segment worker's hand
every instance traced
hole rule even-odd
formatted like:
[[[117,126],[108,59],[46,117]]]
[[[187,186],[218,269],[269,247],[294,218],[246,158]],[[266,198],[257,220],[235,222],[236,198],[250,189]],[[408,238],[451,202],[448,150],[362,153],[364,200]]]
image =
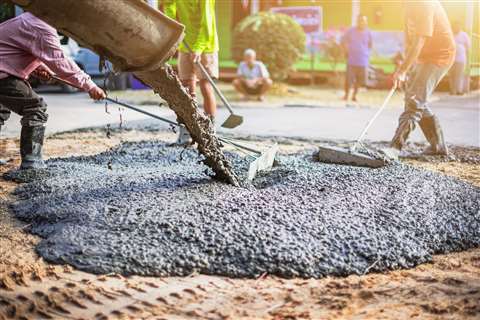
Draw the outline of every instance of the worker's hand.
[[[106,94],[102,89],[97,86],[93,88],[88,92],[88,93],[91,98],[95,100],[102,100],[106,98]]]
[[[393,83],[396,88],[398,88],[400,87],[402,83],[406,81],[406,72],[400,68],[394,73],[393,78]]]
[[[196,53],[192,52],[194,53],[190,53],[190,57],[193,64],[195,64],[200,61],[201,54],[200,53]]]
[[[50,72],[46,68],[41,65],[38,68],[33,71],[34,76],[38,78],[43,81],[47,82],[47,81],[51,80],[51,76]]]

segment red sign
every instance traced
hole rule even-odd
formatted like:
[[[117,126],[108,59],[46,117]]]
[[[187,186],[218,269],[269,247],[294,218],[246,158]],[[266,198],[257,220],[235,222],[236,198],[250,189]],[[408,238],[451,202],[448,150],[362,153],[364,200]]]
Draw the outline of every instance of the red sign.
[[[322,12],[322,8],[318,6],[303,6],[299,7],[277,7],[271,8],[271,12],[285,14],[289,16],[299,23],[307,34],[322,31],[322,19],[323,17]]]

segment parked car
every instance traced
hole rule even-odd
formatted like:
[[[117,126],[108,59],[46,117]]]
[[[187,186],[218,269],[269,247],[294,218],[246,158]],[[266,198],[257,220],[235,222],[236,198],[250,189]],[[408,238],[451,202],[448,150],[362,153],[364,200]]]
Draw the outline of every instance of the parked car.
[[[81,69],[91,76],[94,81],[103,81],[103,80],[107,74],[107,81],[106,85],[108,90],[124,90],[130,88],[129,79],[129,73],[124,73],[114,74],[112,64],[108,61],[106,61],[106,70],[100,70],[99,66],[100,62],[100,58],[97,54],[90,50],[86,48],[81,47],[78,51],[74,57],[75,62],[78,64]]]

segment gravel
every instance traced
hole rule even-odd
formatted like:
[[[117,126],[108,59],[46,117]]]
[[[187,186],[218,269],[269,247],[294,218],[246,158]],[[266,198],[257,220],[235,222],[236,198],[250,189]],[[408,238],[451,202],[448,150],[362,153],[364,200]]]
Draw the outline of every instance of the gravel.
[[[431,260],[433,254],[462,250],[480,246],[480,189],[457,179],[399,164],[377,169],[323,164],[313,161],[312,152],[281,156],[281,165],[260,176],[250,185],[235,187],[211,179],[195,150],[169,146],[159,141],[126,143],[113,150],[94,156],[48,160],[48,170],[36,173],[11,172],[8,178],[25,182],[16,189],[17,200],[11,207],[16,216],[31,223],[30,231],[43,237],[37,248],[40,255],[52,262],[70,264],[82,270],[95,273],[114,273],[160,276],[188,275],[195,272],[234,277],[256,277],[264,273],[287,277],[322,277],[328,275],[345,275],[412,267]],[[235,154],[227,153],[228,158],[234,163],[239,177],[245,177],[248,161]]]

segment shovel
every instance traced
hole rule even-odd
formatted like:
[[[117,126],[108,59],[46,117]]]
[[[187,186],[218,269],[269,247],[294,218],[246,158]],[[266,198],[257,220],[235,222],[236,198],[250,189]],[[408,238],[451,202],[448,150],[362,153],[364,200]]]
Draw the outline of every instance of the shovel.
[[[230,113],[230,115],[221,126],[225,128],[231,129],[235,128],[239,126],[243,123],[243,117],[236,114],[228,101],[224,96],[210,76],[208,72],[202,64],[200,60],[198,60],[194,63],[198,66],[202,73],[212,86],[217,95],[219,96],[223,103]],[[183,42],[189,53],[194,53],[185,41]]]
[[[234,141],[230,139],[216,136],[220,141],[238,148],[258,155],[256,159],[250,163],[248,173],[248,180],[252,181],[254,179],[258,172],[262,171],[269,170],[273,167],[276,155],[278,151],[278,145],[276,144],[263,151],[257,150]],[[149,112],[129,104],[113,99],[107,97],[105,100],[143,114],[156,119],[177,127],[182,126],[176,122]],[[51,74],[51,78],[59,82],[76,88],[80,90],[81,89],[68,82]]]

